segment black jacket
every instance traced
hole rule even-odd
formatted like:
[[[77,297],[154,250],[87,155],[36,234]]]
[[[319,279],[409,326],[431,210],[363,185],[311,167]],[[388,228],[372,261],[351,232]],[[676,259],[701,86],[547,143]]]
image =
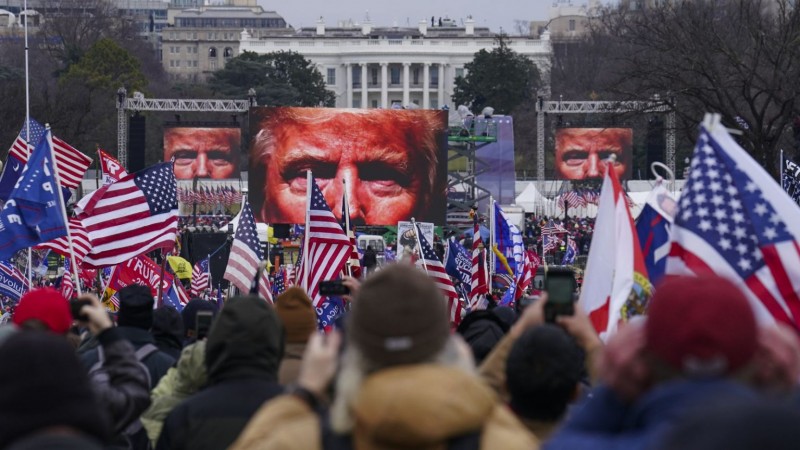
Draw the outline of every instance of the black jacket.
[[[156,386],[167,370],[175,364],[176,360],[164,352],[158,351],[146,357],[143,362],[148,369],[150,374],[150,389]],[[132,327],[122,326],[115,329],[123,339],[131,343],[136,350],[147,344],[151,344],[155,345],[155,341],[153,337],[147,330]],[[94,348],[80,355],[82,361],[87,370],[91,369],[94,364],[98,361],[98,350]]]
[[[228,301],[216,319],[209,334],[206,350],[206,366],[208,370],[209,385],[173,409],[165,421],[156,449],[174,449],[211,450],[227,448],[234,442],[251,418],[264,402],[283,392],[277,381],[277,372],[284,348],[282,324],[274,311],[263,299],[252,296],[235,298]]]

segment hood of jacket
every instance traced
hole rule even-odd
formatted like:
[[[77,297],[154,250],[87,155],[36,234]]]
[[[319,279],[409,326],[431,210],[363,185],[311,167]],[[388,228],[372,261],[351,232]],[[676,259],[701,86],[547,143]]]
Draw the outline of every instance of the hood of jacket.
[[[206,364],[209,382],[213,384],[222,381],[235,378],[259,378],[276,381],[278,368],[283,354],[284,342],[284,332],[280,320],[272,307],[264,300],[256,296],[234,297],[226,302],[211,328],[206,345]]]
[[[458,369],[431,364],[402,366],[377,372],[366,379],[354,403],[355,425],[353,436],[357,444],[356,448],[387,448],[398,447],[417,448],[434,447],[456,437],[480,430],[496,406],[497,401],[494,393],[475,376]]]

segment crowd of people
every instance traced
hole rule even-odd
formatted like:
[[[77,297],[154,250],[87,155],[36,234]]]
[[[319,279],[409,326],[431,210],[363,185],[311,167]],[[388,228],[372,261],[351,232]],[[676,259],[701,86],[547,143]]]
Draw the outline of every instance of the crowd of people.
[[[52,287],[35,288],[22,297],[8,325],[0,328],[0,448],[17,449],[148,449],[472,449],[705,449],[798,448],[800,437],[797,383],[800,378],[800,343],[795,329],[759,324],[744,294],[731,282],[710,276],[670,278],[658,286],[647,316],[620,326],[619,332],[603,342],[582,310],[546,321],[547,292],[514,305],[470,312],[455,331],[450,330],[450,311],[437,286],[424,272],[398,262],[371,273],[362,281],[346,277],[348,307],[329,334],[318,333],[316,312],[306,292],[295,285],[276,297],[273,304],[253,295],[235,296],[218,305],[196,297],[179,313],[168,306],[155,307],[151,289],[133,284],[119,291],[119,309],[112,317],[92,293],[69,303]]]

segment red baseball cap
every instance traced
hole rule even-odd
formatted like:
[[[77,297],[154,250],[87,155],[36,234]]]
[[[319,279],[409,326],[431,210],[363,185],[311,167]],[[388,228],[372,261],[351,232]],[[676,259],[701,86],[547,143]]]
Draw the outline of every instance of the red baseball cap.
[[[649,306],[646,327],[647,349],[654,355],[676,369],[689,376],[720,376],[734,372],[752,360],[757,348],[757,325],[752,308],[743,292],[729,280],[713,275],[705,275],[697,277],[669,277],[657,288]]]

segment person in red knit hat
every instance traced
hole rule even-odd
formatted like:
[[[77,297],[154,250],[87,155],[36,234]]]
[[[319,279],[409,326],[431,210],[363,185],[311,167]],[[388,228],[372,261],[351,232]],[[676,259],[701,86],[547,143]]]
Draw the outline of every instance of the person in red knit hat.
[[[69,304],[59,292],[52,288],[33,289],[22,296],[12,318],[12,322],[21,328],[48,330],[57,334],[66,334],[72,323],[72,319]]]

